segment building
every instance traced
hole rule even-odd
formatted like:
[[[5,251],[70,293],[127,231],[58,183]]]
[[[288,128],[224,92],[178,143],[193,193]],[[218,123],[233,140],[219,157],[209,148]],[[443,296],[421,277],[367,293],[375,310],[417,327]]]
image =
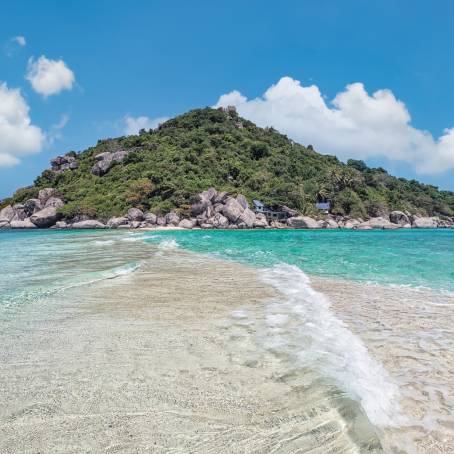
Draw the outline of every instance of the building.
[[[326,201],[328,202],[317,202],[315,205],[315,207],[319,210],[323,211],[327,213],[329,213],[330,209],[331,209],[331,205],[330,201]]]
[[[263,213],[268,221],[277,220],[285,220],[292,216],[290,212],[286,211],[266,206],[264,203],[258,200],[253,200],[254,210],[255,214]]]

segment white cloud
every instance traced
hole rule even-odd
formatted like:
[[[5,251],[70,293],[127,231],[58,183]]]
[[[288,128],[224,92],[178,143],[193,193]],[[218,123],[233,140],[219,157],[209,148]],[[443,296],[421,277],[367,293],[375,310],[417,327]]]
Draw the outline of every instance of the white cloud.
[[[5,43],[3,46],[3,50],[5,54],[9,57],[13,57],[19,49],[20,48],[25,46],[26,44],[26,40],[24,36],[16,36],[11,38],[7,41]]]
[[[51,145],[57,140],[62,138],[61,130],[65,127],[69,120],[69,115],[65,114],[62,114],[58,123],[52,125],[48,134],[47,135],[47,141],[49,145]]]
[[[16,43],[20,46],[22,47],[26,46],[26,38],[23,36],[15,36],[17,37],[13,37],[11,40]]]
[[[11,89],[4,83],[0,83],[0,167],[5,166],[11,166],[19,163],[22,156],[39,152],[42,148],[44,144],[46,136],[40,128],[32,124],[29,115],[29,108],[19,89]]]
[[[26,77],[30,82],[34,90],[45,97],[59,93],[63,90],[71,90],[75,81],[75,77],[73,72],[66,64],[63,60],[54,60],[48,59],[44,56],[41,56],[36,62],[31,57],[28,64],[28,69]]]
[[[378,158],[408,162],[418,173],[435,174],[454,168],[454,128],[445,130],[442,136],[436,139],[428,132],[414,128],[411,124],[411,117],[404,103],[398,100],[390,90],[382,89],[369,96],[362,83],[355,83],[347,86],[344,91],[339,92],[332,101],[327,103],[316,85],[304,86],[298,81],[288,77],[283,77],[259,98],[249,100],[236,90],[221,96],[216,106],[234,105],[241,116],[251,120],[260,126],[272,126],[299,142],[313,145],[320,152],[337,155],[341,159],[355,158],[359,159]]]
[[[153,119],[146,116],[133,117],[131,116],[125,116],[124,121],[125,125],[124,132],[127,135],[136,135],[142,129],[148,130],[150,129],[154,129],[164,122],[169,119],[166,117],[161,117]]]

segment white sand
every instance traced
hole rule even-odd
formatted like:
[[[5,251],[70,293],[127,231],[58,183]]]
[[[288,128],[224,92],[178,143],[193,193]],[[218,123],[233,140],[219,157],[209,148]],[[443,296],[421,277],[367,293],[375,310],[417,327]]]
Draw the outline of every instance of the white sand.
[[[193,256],[179,252],[162,254],[158,251],[154,259],[136,273],[86,287],[75,288],[55,296],[52,301],[28,307],[14,324],[6,326],[0,334],[0,453],[96,452],[117,453],[155,452],[188,453],[314,453],[381,452],[380,444],[355,403],[326,384],[308,382],[287,357],[263,349],[256,338],[257,330],[248,320],[255,317],[259,325],[264,301],[277,294],[258,280],[255,271],[238,265],[211,260],[195,260]]]

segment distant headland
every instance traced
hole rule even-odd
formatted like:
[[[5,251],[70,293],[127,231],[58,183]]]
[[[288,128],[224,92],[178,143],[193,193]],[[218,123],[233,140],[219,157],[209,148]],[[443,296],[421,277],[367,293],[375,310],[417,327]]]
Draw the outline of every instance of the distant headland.
[[[454,192],[441,191],[434,186],[391,176],[383,168],[369,168],[363,161],[349,160],[346,165],[333,156],[319,154],[311,147],[298,144],[271,128],[261,128],[239,116],[233,107],[216,109],[208,108],[194,110],[170,120],[149,131],[141,130],[139,135],[100,140],[97,145],[79,153],[73,151],[52,159],[50,168],[37,177],[33,186],[18,189],[11,197],[0,201],[0,229],[55,228],[215,228],[228,229],[265,228],[351,228],[355,229],[440,228],[454,228]]]

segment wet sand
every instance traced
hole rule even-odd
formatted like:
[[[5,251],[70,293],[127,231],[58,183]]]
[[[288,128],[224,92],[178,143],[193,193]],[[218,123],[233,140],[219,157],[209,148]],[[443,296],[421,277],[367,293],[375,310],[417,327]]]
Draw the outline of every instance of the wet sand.
[[[381,362],[399,387],[402,411],[407,420],[401,427],[387,427],[382,437],[387,447],[393,452],[443,454],[454,453],[454,294],[445,292],[436,292],[429,290],[355,283],[348,281],[311,277],[313,288],[322,292],[330,298],[333,310],[365,343],[371,355]]]
[[[0,453],[85,453],[99,452],[112,453],[159,452],[182,453],[314,453],[381,452],[381,446],[374,428],[356,403],[330,383],[298,368],[285,353],[263,348],[257,334],[263,321],[263,307],[271,299],[279,298],[275,290],[260,280],[256,270],[227,262],[196,258],[181,251],[168,252],[156,251],[154,256],[132,274],[60,292],[42,302],[36,302],[17,315],[14,323],[5,324],[0,334]]]

